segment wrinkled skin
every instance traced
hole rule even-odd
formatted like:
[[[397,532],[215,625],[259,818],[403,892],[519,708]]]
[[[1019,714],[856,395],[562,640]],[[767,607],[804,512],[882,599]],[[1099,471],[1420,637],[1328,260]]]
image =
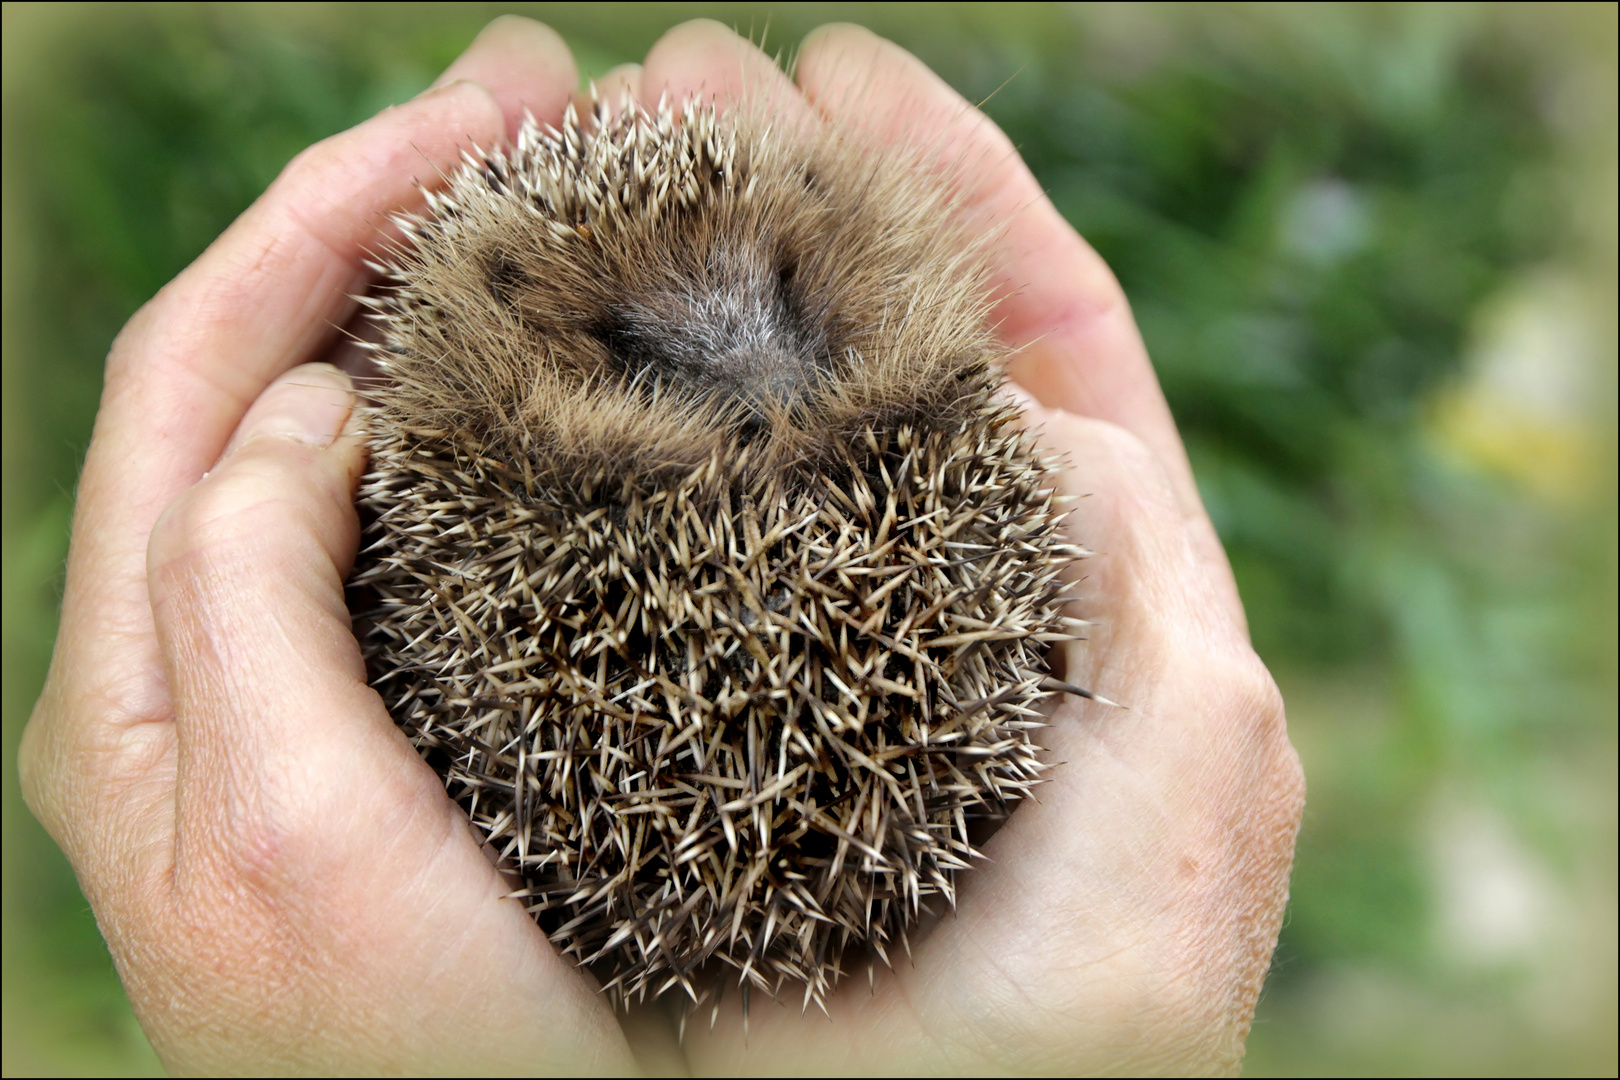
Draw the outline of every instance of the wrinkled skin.
[[[361,260],[389,211],[417,200],[413,181],[453,167],[460,147],[513,132],[525,108],[556,121],[577,84],[574,62],[558,36],[534,22],[505,17],[489,27],[430,92],[302,153],[251,209],[133,318],[114,344],[80,491],[53,668],[21,747],[27,802],[73,861],[145,1032],[174,1072],[1075,1072],[1228,1072],[1236,1070],[1283,909],[1304,787],[1275,686],[1251,648],[1233,581],[1124,297],[1106,266],[1056,213],[1003,135],[907,53],[853,26],[824,27],[804,43],[794,85],[751,45],[714,23],[688,23],[603,81],[608,94],[764,94],[782,112],[829,116],[887,138],[937,130],[940,160],[967,164],[962,214],[996,234],[998,316],[1033,423],[1070,462],[1074,538],[1100,553],[1085,563],[1079,608],[1101,620],[1062,660],[1070,677],[1129,708],[1063,700],[1044,738],[1062,766],[986,847],[990,862],[963,878],[959,909],[922,936],[899,969],[847,981],[822,1014],[755,998],[746,1035],[734,994],[714,1025],[693,1023],[681,1047],[665,1009],[615,1016],[587,976],[559,957],[514,900],[453,805],[367,686],[341,588],[359,537],[352,492],[365,459],[347,376],[321,362],[367,280]]]

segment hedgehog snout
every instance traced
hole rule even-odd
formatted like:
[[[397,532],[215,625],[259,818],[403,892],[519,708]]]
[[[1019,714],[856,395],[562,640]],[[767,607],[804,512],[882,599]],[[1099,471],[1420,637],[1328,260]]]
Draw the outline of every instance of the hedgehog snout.
[[[596,333],[628,380],[677,389],[698,398],[714,398],[742,407],[745,416],[773,405],[793,405],[807,398],[819,375],[825,335],[809,325],[785,291],[779,275],[760,265],[735,266],[739,260],[710,257],[711,269],[718,263],[732,272],[719,275],[720,280],[677,281],[614,306]]]

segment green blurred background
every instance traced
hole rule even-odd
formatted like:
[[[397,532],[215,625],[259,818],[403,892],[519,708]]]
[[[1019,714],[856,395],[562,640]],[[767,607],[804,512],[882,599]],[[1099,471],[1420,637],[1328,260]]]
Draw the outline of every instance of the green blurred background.
[[[1615,6],[756,5],[5,5],[4,36],[4,1062],[6,1075],[157,1072],[69,866],[19,802],[15,748],[50,657],[75,478],[93,421],[106,346],[129,314],[197,254],[305,146],[423,88],[492,15],[515,9],[550,22],[572,43],[586,76],[641,55],[670,24],[708,14],[787,52],[815,24],[858,20],[911,49],[1005,127],[1061,210],[1115,267],[1131,297],[1244,594],[1258,648],[1279,679],[1311,787],[1287,922],[1250,1043],[1248,1074],[1616,1072],[1616,21]]]

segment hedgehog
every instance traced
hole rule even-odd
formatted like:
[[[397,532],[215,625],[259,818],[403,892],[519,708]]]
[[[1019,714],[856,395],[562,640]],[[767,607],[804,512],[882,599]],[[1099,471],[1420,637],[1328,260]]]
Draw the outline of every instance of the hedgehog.
[[[731,987],[822,1004],[853,961],[888,963],[926,912],[947,908],[986,828],[1004,819],[1043,777],[1041,702],[1055,692],[1086,692],[1053,676],[1046,654],[1084,625],[1065,614],[1065,569],[1086,553],[1065,539],[1054,471],[1004,393],[982,242],[955,224],[949,180],[906,149],[882,148],[826,121],[810,130],[696,100],[568,111],[558,129],[527,120],[512,143],[472,151],[376,257],[382,284],[364,299],[377,326],[367,423],[373,456],[359,492],[364,538],[349,597],[370,678],[400,728],[437,772],[539,926],[622,1006],[676,992],[691,1006]]]

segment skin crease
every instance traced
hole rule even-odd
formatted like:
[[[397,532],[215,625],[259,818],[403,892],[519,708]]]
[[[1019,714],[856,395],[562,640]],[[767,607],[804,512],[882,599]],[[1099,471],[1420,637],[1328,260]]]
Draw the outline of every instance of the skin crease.
[[[1129,708],[1064,699],[1042,739],[1062,766],[986,846],[989,863],[962,878],[959,905],[892,970],[849,979],[820,1015],[755,997],[746,1033],[733,994],[712,1028],[695,1021],[679,1047],[666,1011],[653,1006],[616,1018],[589,978],[557,955],[507,891],[452,804],[368,688],[341,591],[359,536],[351,492],[365,462],[347,377],[321,363],[366,279],[361,260],[391,210],[416,200],[414,181],[454,167],[461,145],[493,143],[528,111],[554,122],[578,85],[567,46],[545,26],[509,16],[492,24],[428,93],[310,149],[196,262],[138,312],[115,342],[77,505],[61,625],[49,679],[25,735],[20,760],[27,802],[72,860],[145,1031],[172,1072],[805,1072],[1235,1072],[1280,921],[1304,788],[1275,687],[1249,645],[1236,591],[1123,295],[1099,257],[1058,217],[1003,135],[907,53],[857,27],[824,27],[803,43],[794,84],[748,43],[713,22],[687,23],[601,83],[608,93],[766,95],[775,110],[863,127],[880,136],[939,130],[939,161],[961,163],[963,212],[994,228],[998,315],[1031,421],[1069,462],[1073,538],[1100,553],[1083,565],[1079,609],[1100,621],[1063,659],[1068,676]]]

